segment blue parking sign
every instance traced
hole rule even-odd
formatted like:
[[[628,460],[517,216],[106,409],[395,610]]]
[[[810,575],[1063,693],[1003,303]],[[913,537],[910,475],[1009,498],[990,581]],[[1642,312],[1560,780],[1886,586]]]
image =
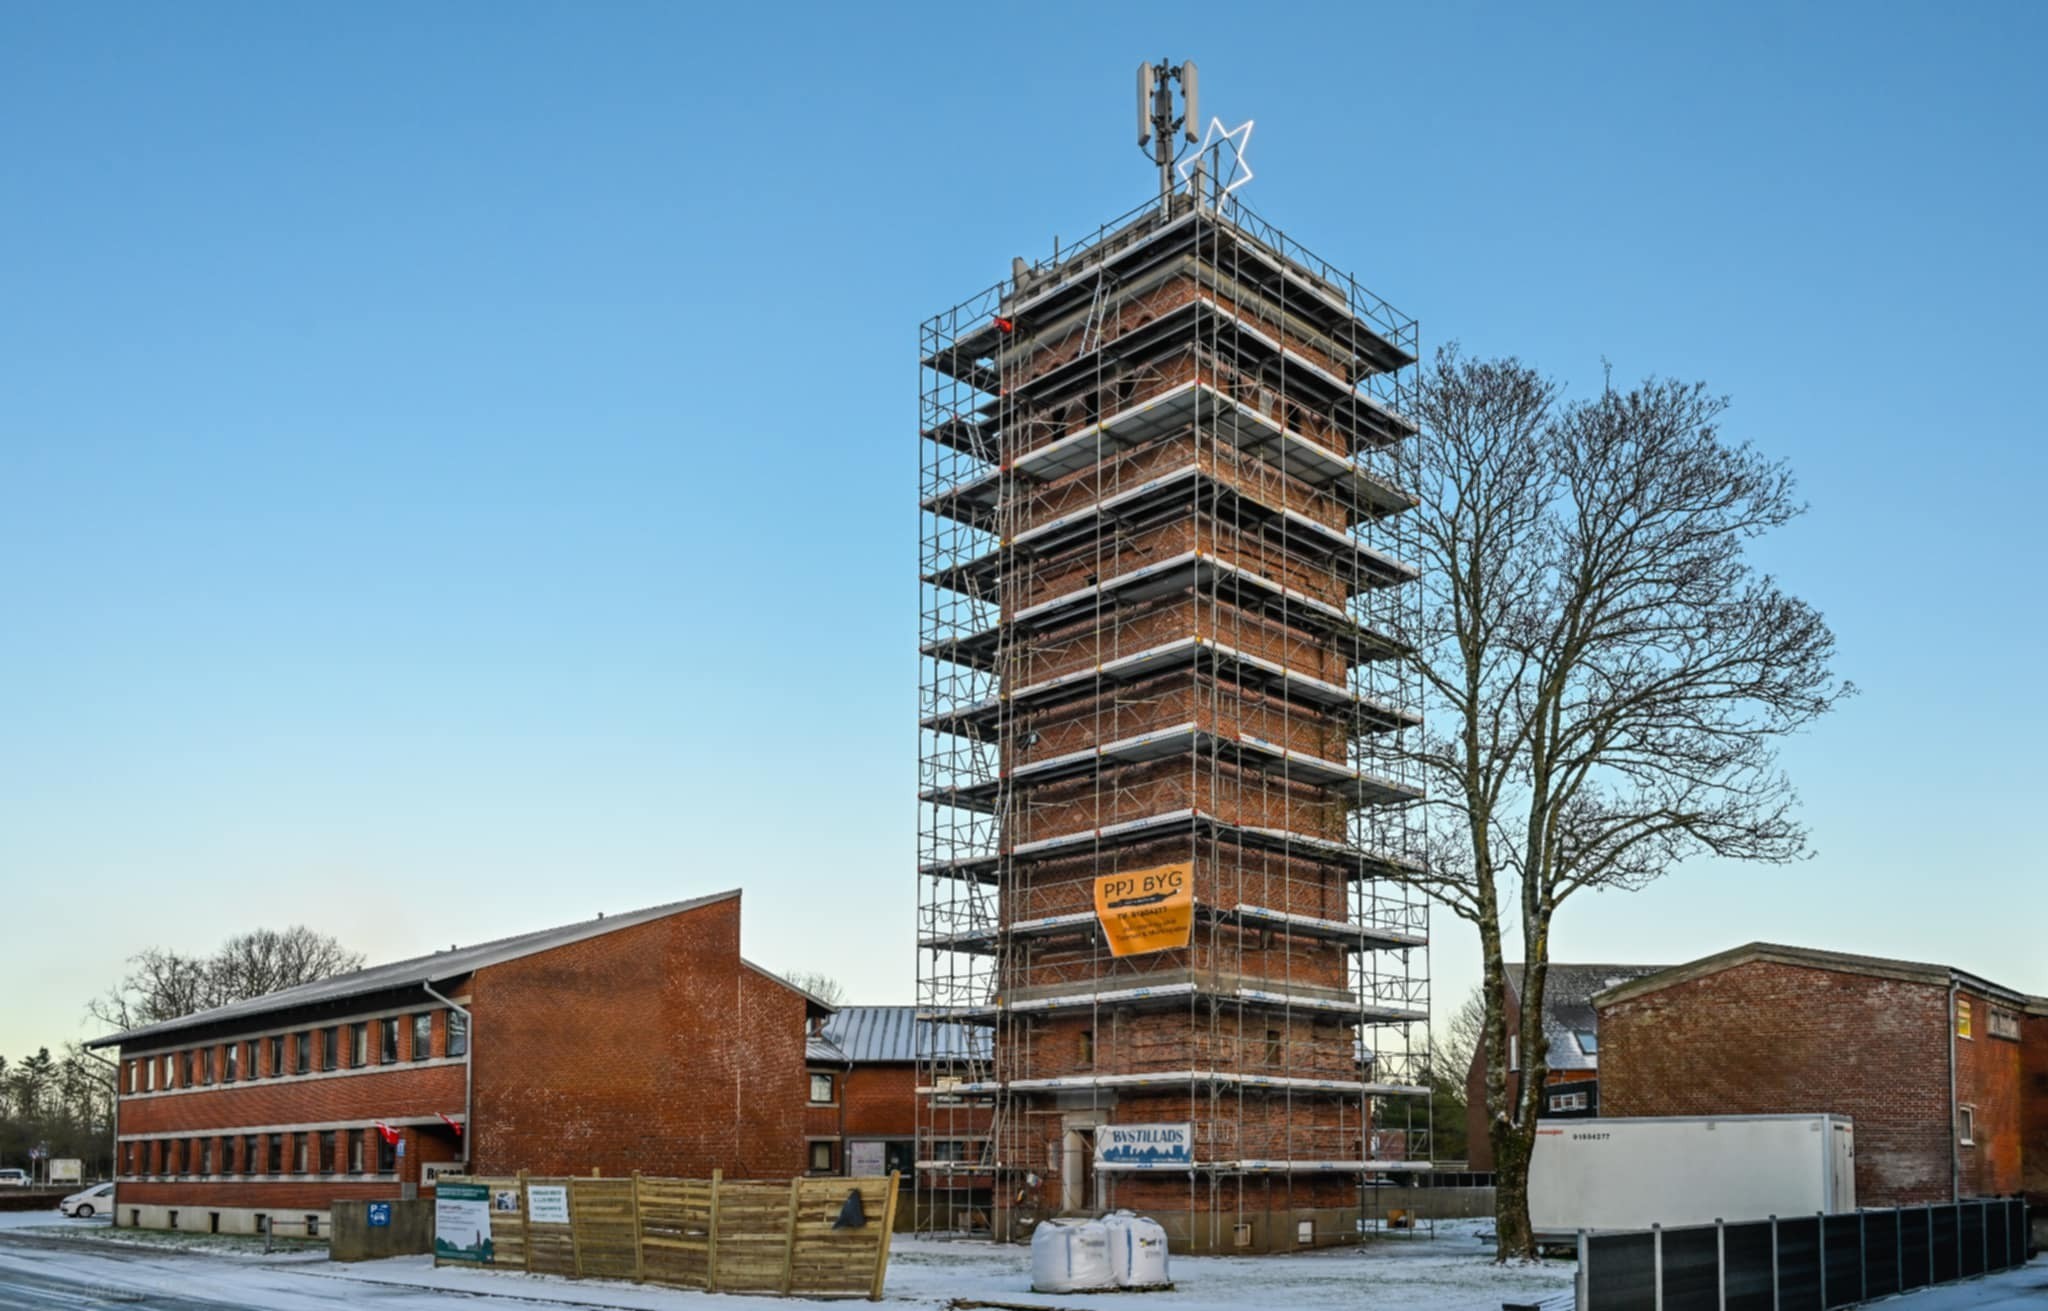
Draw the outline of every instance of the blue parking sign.
[[[391,1205],[387,1202],[372,1202],[368,1208],[368,1223],[370,1227],[389,1227],[391,1218]]]

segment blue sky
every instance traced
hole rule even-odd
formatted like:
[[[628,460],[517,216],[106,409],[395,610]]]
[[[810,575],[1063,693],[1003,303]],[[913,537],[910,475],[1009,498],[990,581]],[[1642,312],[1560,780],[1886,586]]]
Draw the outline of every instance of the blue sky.
[[[668,4],[6,7],[0,20],[0,924],[0,1053],[80,1035],[79,1006],[145,944],[200,950],[253,925],[308,921],[378,958],[743,885],[747,951],[767,965],[830,971],[866,1000],[910,1000],[914,889],[916,346],[918,321],[1144,198],[1150,176],[1131,139],[1130,72],[1142,57],[1198,58],[1207,113],[1257,121],[1248,201],[1421,321],[1425,343],[1522,354],[1581,391],[1614,370],[1699,377],[1732,396],[1731,430],[1794,462],[1813,513],[1767,546],[1766,563],[1828,614],[1862,696],[1787,750],[1820,854],[1793,870],[1690,866],[1643,895],[1587,898],[1559,920],[1558,959],[1679,960],[1756,938],[1945,961],[2048,993],[2038,846],[2043,453],[2040,408],[2045,18],[2037,7],[1297,7],[1146,6],[692,7]],[[1438,1000],[1454,1003],[1476,976],[1466,927],[1439,915]]]

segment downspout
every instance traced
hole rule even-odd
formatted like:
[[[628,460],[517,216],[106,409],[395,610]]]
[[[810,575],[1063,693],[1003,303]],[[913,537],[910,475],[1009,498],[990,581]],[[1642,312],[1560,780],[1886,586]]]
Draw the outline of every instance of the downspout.
[[[1960,1123],[1958,1101],[1957,1043],[1959,982],[1952,974],[1949,992],[1948,1020],[1949,1056],[1948,1068],[1950,1119],[1948,1131],[1951,1159],[1951,1202],[1960,1202]]]
[[[432,998],[447,1006],[452,1011],[460,1014],[465,1018],[466,1040],[464,1056],[465,1076],[464,1120],[462,1134],[462,1161],[466,1167],[471,1160],[470,1143],[475,1132],[473,1112],[473,1058],[476,1042],[475,1022],[472,1013],[435,989],[430,982],[422,982],[423,990]]]

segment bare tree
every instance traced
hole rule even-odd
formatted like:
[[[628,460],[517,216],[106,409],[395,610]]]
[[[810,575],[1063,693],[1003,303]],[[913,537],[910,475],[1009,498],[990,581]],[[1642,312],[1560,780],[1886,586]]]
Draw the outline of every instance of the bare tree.
[[[1437,1063],[1447,1076],[1463,1080],[1483,1037],[1485,1024],[1485,995],[1482,987],[1476,984],[1447,1020],[1442,1031],[1435,1040],[1434,1049]]]
[[[847,996],[846,988],[836,979],[822,972],[805,970],[786,972],[782,977],[792,984],[835,1007],[845,1004]]]
[[[129,972],[117,986],[86,1004],[89,1017],[116,1030],[156,1023],[361,968],[363,955],[345,948],[334,938],[301,925],[282,930],[260,929],[231,938],[211,956],[189,956],[164,948],[149,948],[129,959]]]
[[[210,973],[217,1004],[258,996],[361,968],[363,955],[344,948],[337,939],[299,924],[283,930],[259,929],[230,938],[211,960]]]
[[[1497,1172],[1497,1255],[1533,1257],[1526,1176],[1548,1065],[1542,1018],[1552,923],[1561,904],[1581,889],[1639,889],[1693,854],[1785,863],[1806,854],[1806,832],[1793,816],[1796,797],[1776,761],[1776,744],[1852,692],[1830,671],[1835,639],[1817,612],[1751,566],[1747,544],[1800,514],[1788,468],[1723,438],[1716,424],[1726,405],[1700,385],[1658,380],[1561,406],[1553,384],[1517,360],[1466,360],[1452,347],[1439,352],[1421,387],[1418,497],[1425,605],[1412,650],[1438,715],[1418,757],[1431,781],[1429,892],[1476,927],[1482,950],[1489,1133]],[[1507,1105],[1503,914],[1516,911],[1522,961],[1519,1098]]]

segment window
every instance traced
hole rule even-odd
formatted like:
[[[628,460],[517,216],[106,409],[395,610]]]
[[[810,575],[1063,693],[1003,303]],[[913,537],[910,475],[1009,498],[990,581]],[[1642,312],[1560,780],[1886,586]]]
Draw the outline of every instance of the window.
[[[338,1138],[336,1131],[322,1131],[319,1136],[318,1173],[332,1173],[336,1168],[337,1159],[336,1150]]]
[[[263,1173],[263,1162],[261,1156],[261,1141],[258,1135],[251,1134],[244,1137],[242,1152],[242,1167],[244,1173],[253,1175]]]
[[[195,1082],[195,1052],[187,1051],[182,1054],[180,1077],[180,1086],[187,1087],[193,1086]]]
[[[197,1172],[201,1175],[210,1175],[214,1173],[214,1140],[209,1138],[200,1141],[200,1162]]]
[[[353,1174],[363,1173],[365,1168],[364,1131],[360,1129],[348,1130],[348,1147],[347,1172]]]
[[[1598,1049],[1597,1033],[1589,1030],[1579,1030],[1574,1032],[1574,1038],[1582,1053],[1589,1056],[1597,1055]]]
[[[830,1104],[834,1101],[835,1081],[833,1074],[813,1072],[810,1076],[810,1103],[815,1104]]]
[[[396,1144],[380,1132],[377,1137],[377,1172],[382,1173],[393,1173],[396,1169]]]
[[[293,1134],[294,1153],[293,1158],[293,1173],[303,1174],[308,1172],[310,1151],[309,1135],[303,1132]]]
[[[412,1018],[411,1059],[417,1061],[430,1058],[432,1045],[432,1013],[421,1013]]]
[[[143,1091],[147,1092],[154,1091],[156,1083],[156,1073],[157,1063],[154,1058],[147,1058],[142,1063],[142,1083]]]
[[[1987,1030],[1991,1037],[2018,1042],[2020,1038],[2020,1018],[2017,1012],[1993,1006],[1988,1009]]]
[[[269,1135],[267,1158],[267,1174],[278,1175],[283,1173],[283,1147],[284,1137],[280,1132]]]
[[[1517,1035],[1510,1035],[1508,1039],[1508,1070],[1513,1071],[1519,1070],[1519,1051]]]
[[[1276,1029],[1268,1029],[1265,1035],[1265,1062],[1268,1066],[1277,1067],[1284,1063],[1284,1044],[1281,1031]]]
[[[1974,1145],[1974,1106],[1961,1104],[1958,1108],[1958,1135],[1960,1143],[1967,1146]]]
[[[214,1081],[214,1049],[210,1047],[199,1050],[198,1055],[199,1061],[200,1081],[202,1085],[211,1085]]]
[[[1972,1039],[1972,1002],[1968,997],[1957,996],[1956,1001],[1956,1036],[1963,1039]]]
[[[339,1068],[339,1044],[340,1028],[330,1027],[321,1031],[322,1039],[322,1056],[321,1069],[326,1072]]]
[[[1095,1035],[1092,1029],[1080,1031],[1078,1037],[1078,1059],[1080,1064],[1084,1066],[1092,1066],[1095,1059]]]
[[[125,1175],[134,1173],[135,1159],[135,1144],[131,1141],[122,1144],[121,1159],[121,1173]]]
[[[174,1079],[174,1066],[175,1056],[167,1053],[162,1059],[162,1087],[167,1090],[173,1087]]]
[[[450,1011],[447,1016],[446,1024],[445,1055],[452,1058],[466,1055],[469,1047],[469,1019],[465,1013]]]
[[[368,1064],[368,1027],[366,1023],[356,1023],[350,1027],[350,1056],[349,1063],[352,1068],[359,1068]]]
[[[829,1141],[813,1141],[810,1146],[810,1171],[817,1173],[830,1173],[833,1168],[833,1144]]]
[[[241,1043],[230,1043],[225,1047],[222,1078],[224,1083],[232,1083],[237,1081],[239,1075]]]
[[[1554,1112],[1580,1110],[1588,1109],[1588,1095],[1582,1091],[1573,1093],[1552,1094],[1548,1100],[1549,1109]]]
[[[311,1057],[313,1041],[312,1031],[304,1031],[297,1036],[295,1069],[298,1074],[308,1073],[311,1067]]]
[[[380,1033],[380,1063],[393,1063],[399,1060],[399,1021],[395,1016],[379,1021]]]
[[[270,1077],[277,1077],[285,1074],[285,1039],[283,1035],[273,1035],[268,1040],[268,1068],[266,1073]]]

